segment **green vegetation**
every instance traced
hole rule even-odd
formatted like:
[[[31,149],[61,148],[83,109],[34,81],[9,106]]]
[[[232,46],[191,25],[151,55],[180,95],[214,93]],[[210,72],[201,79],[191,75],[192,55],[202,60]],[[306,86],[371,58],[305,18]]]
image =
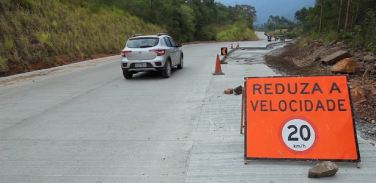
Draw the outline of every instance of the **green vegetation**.
[[[41,63],[53,66],[63,62],[73,61],[79,58],[84,59],[98,53],[119,53],[128,38],[134,33],[153,34],[160,32],[166,32],[173,36],[178,43],[197,41],[217,40],[222,41],[251,40],[257,39],[253,30],[253,23],[256,19],[256,12],[253,6],[246,5],[226,6],[213,0],[0,0],[0,44],[0,74],[5,73],[17,66],[27,71],[32,70],[31,65]]]
[[[115,7],[119,11],[136,16],[148,23],[154,24],[164,28],[178,42],[207,41],[216,40],[218,31],[215,27],[227,27],[231,30],[233,26],[237,26],[237,23],[242,22],[243,25],[239,28],[253,32],[253,23],[256,19],[256,12],[255,8],[249,5],[244,5],[226,6],[213,0],[89,0],[60,0],[68,4],[78,6],[89,6],[93,12],[97,12],[103,6],[114,8]],[[244,37],[250,37],[245,35],[240,35],[240,37],[235,37],[231,36],[226,38],[227,39],[237,40]]]
[[[41,62],[52,65],[59,60],[63,56],[67,61],[79,57],[84,58],[92,54],[99,53],[118,53],[124,45],[128,37],[137,32],[148,33],[163,32],[165,30],[156,26],[129,15],[125,16],[114,9],[109,9],[103,8],[97,9],[98,13],[92,13],[89,6],[79,7],[73,7],[73,5],[62,4],[58,1],[46,0],[2,0],[0,5],[1,45],[1,51],[0,70],[6,70],[13,65],[24,65]]]
[[[230,26],[223,31],[218,33],[216,39],[219,41],[223,41],[246,40],[257,40],[258,38],[255,34],[253,30],[244,27],[239,25],[233,25],[235,26]]]
[[[298,36],[309,37],[305,40],[320,39],[327,43],[336,40],[344,41],[353,47],[364,48],[376,53],[376,0],[316,0],[315,6],[308,8],[302,8],[295,13],[295,21],[290,21],[283,17],[275,16],[270,15],[268,22],[257,27],[258,30],[263,30],[272,34],[276,30],[283,29],[287,29],[286,37],[290,38],[294,38]]]
[[[334,40],[342,40],[355,47],[364,48],[368,49],[375,53],[376,53],[376,0],[321,0],[316,2],[315,6],[310,8],[303,8],[295,13],[295,16],[299,31],[304,36],[308,36],[315,39],[319,38],[328,43]]]
[[[289,20],[282,16],[276,16],[270,15],[268,21],[265,23],[257,27],[255,27],[259,30],[265,31],[265,33],[270,35],[273,36],[277,36],[281,34],[284,34],[287,38],[292,39],[297,37],[298,36],[296,28],[298,26],[293,21]]]

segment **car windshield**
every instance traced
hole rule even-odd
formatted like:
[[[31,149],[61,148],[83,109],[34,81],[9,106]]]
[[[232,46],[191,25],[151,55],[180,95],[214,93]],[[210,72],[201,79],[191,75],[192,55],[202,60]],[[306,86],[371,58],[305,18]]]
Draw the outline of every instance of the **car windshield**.
[[[159,39],[157,38],[139,38],[137,39],[130,39],[127,44],[127,47],[132,48],[142,48],[153,47],[157,45],[159,41]]]

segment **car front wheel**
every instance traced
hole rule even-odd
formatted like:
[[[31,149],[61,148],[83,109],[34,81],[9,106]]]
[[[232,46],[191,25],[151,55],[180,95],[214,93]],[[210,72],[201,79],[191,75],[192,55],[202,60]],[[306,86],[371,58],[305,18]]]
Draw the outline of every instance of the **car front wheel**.
[[[169,78],[171,75],[171,62],[170,61],[166,61],[164,70],[162,70],[162,76],[165,78]]]
[[[125,79],[131,79],[133,75],[133,73],[126,70],[123,70],[123,75]]]

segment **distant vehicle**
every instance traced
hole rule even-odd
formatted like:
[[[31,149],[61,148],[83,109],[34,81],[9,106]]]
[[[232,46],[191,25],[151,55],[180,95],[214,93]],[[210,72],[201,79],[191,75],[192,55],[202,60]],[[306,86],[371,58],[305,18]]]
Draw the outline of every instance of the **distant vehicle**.
[[[183,61],[184,55],[180,44],[176,44],[172,38],[168,35],[164,33],[160,33],[156,35],[146,35],[136,34],[129,38],[124,49],[122,50],[121,55],[121,67],[123,71],[123,76],[127,79],[131,79],[134,73],[142,72],[157,71],[161,72],[163,77],[168,78],[171,76],[172,71],[172,67],[177,66],[178,70],[183,68]]]
[[[280,41],[285,41],[285,36],[284,35],[280,35],[279,34],[278,39],[280,39]]]
[[[272,36],[268,34],[267,35],[268,42],[271,42],[272,38]]]

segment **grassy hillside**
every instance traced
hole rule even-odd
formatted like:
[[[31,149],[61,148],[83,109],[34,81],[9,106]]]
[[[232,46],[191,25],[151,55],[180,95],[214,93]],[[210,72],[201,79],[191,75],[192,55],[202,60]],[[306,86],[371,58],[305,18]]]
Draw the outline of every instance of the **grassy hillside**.
[[[93,54],[104,53],[118,53],[124,46],[126,41],[132,34],[139,33],[147,34],[166,31],[159,27],[147,23],[116,8],[90,8],[90,6],[81,6],[79,7],[68,4],[64,4],[57,0],[0,0],[0,41],[1,45],[0,50],[0,76],[12,74],[16,72],[24,72],[37,69],[38,65],[49,65],[51,66],[60,65],[64,62],[88,58]]]
[[[144,5],[145,1],[130,0],[24,0],[0,0],[0,77],[20,73],[61,65],[92,58],[105,54],[119,54],[129,37],[134,33],[149,34],[155,34],[159,32],[166,32],[173,36],[176,41],[224,41],[257,40],[257,36],[249,26],[251,18],[246,19],[243,15],[249,13],[247,7],[239,6],[235,14],[226,18],[217,16],[210,12],[216,10],[220,10],[224,13],[233,11],[233,7],[196,1],[187,4],[177,0],[162,0],[155,4],[156,8],[172,10],[169,12],[165,12],[154,17],[159,21],[152,21],[147,19],[150,15]],[[143,20],[128,13],[133,12],[139,16],[144,15]],[[144,21],[153,22],[159,22],[158,26]],[[227,20],[227,25],[218,21]],[[200,14],[201,18],[193,16]]]
[[[250,29],[246,27],[235,24],[236,25],[229,26],[225,26],[220,28],[216,28],[218,29],[218,33],[216,37],[216,40],[219,41],[254,41],[258,40],[258,38],[254,31],[255,30]]]

